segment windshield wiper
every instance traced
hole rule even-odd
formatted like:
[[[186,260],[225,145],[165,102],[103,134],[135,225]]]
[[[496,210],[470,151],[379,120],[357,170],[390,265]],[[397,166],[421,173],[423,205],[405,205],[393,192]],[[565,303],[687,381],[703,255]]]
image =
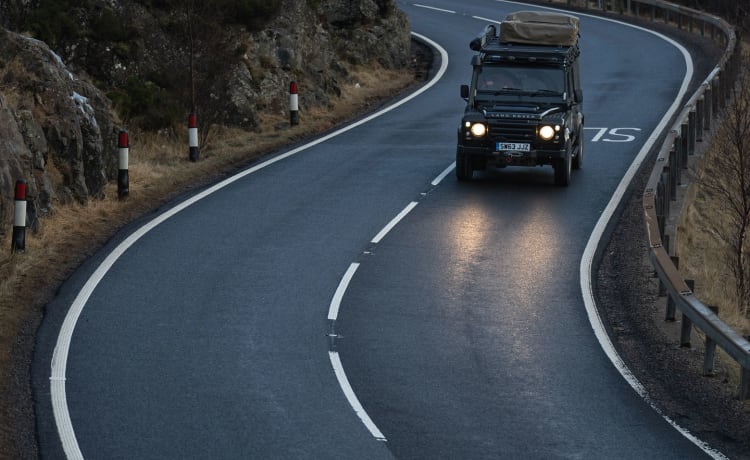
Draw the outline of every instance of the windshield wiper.
[[[555,90],[543,89],[539,89],[532,92],[531,91],[531,96],[551,95],[556,96],[560,96],[563,94],[560,92]]]
[[[486,89],[477,91],[478,94],[486,94],[499,95],[511,93],[513,94],[520,93],[525,93],[525,91],[519,88],[507,87],[509,88],[493,89]]]

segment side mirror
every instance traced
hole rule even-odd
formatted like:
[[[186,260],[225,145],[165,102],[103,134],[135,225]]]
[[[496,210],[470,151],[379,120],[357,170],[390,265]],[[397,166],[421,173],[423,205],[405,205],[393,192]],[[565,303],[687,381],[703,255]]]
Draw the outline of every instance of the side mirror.
[[[469,86],[464,84],[460,86],[460,94],[463,99],[467,100],[469,97]]]
[[[583,92],[581,89],[577,89],[574,91],[574,95],[576,102],[581,103],[583,102]]]

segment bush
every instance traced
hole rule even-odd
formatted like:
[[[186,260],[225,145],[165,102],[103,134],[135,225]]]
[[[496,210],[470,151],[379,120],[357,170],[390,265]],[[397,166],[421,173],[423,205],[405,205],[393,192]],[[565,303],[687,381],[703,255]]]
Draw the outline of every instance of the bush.
[[[160,86],[152,81],[131,77],[123,88],[111,91],[108,96],[123,119],[127,122],[143,129],[153,131],[165,128],[171,127],[183,111],[173,93]]]
[[[26,22],[25,27],[33,33],[36,38],[47,43],[51,47],[55,47],[66,39],[71,40],[79,38],[82,34],[81,28],[75,15],[78,8],[84,8],[87,6],[85,1],[66,0],[41,0],[38,7],[32,11]]]
[[[232,1],[230,0],[226,2],[227,9],[223,11],[229,12],[226,19],[237,23],[244,26],[251,31],[260,29],[279,12],[281,5],[280,0],[246,0]]]
[[[98,41],[115,42],[127,42],[136,36],[135,30],[119,17],[116,14],[111,8],[104,8],[99,16],[93,22],[91,26],[91,38]]]

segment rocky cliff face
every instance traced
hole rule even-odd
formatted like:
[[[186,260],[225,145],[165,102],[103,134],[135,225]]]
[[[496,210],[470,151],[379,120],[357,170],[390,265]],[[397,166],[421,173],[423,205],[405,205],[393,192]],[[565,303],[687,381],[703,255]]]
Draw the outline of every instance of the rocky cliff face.
[[[38,226],[38,218],[60,203],[102,198],[104,184],[116,177],[117,133],[129,120],[117,114],[118,107],[88,81],[94,81],[111,93],[124,90],[134,81],[167,81],[188,73],[189,49],[185,40],[183,12],[177,9],[154,10],[143,5],[156,3],[133,0],[113,0],[73,12],[80,27],[97,24],[98,33],[55,37],[53,51],[44,43],[7,30],[22,27],[21,18],[32,14],[35,2],[19,2],[21,10],[6,11],[0,22],[7,29],[0,29],[0,238],[11,229],[15,180],[22,178],[28,180],[28,226]],[[282,0],[278,12],[261,28],[252,32],[235,25],[195,33],[196,70],[210,77],[198,82],[198,109],[209,114],[213,103],[215,111],[212,121],[252,129],[257,126],[261,111],[288,112],[289,81],[296,81],[300,88],[300,109],[327,105],[332,97],[338,95],[351,67],[377,64],[389,68],[407,67],[410,54],[409,26],[406,17],[395,5],[395,0],[324,0],[310,1]],[[224,52],[219,59],[210,55],[211,46]],[[118,27],[102,27],[114,16]],[[104,36],[116,41],[95,39]]]
[[[100,197],[106,180],[106,171],[112,167],[114,159],[105,154],[105,145],[111,145],[116,135],[116,128],[110,115],[109,103],[98,90],[89,84],[76,78],[44,43],[4,30],[0,30],[0,194],[0,221],[5,223],[0,233],[7,231],[12,220],[14,186],[17,179],[27,179],[28,224],[33,227],[38,225],[38,217],[45,214],[56,202],[68,202],[75,200],[84,203],[91,197]]]

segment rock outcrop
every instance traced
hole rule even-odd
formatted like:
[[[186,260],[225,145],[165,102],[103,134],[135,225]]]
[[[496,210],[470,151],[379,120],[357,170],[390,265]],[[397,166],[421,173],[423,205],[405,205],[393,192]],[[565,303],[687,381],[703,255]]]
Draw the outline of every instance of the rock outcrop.
[[[16,3],[13,8],[1,7],[0,30],[0,224],[0,237],[9,231],[12,219],[14,183],[19,177],[28,180],[28,225],[32,226],[56,204],[102,197],[105,183],[116,178],[116,153],[117,131],[129,121],[114,115],[119,107],[105,96],[146,81],[188,87],[183,81],[173,81],[188,73],[189,49],[185,42],[184,12],[177,8],[155,9],[152,2],[133,0],[112,0],[88,9],[82,8],[69,12],[81,28],[90,27],[91,32],[54,37],[54,50],[39,41],[9,30],[24,28],[23,18],[33,13],[35,2]],[[212,122],[254,129],[259,124],[259,112],[288,112],[289,81],[296,81],[300,87],[300,109],[329,105],[331,98],[339,95],[353,66],[367,67],[375,64],[389,69],[409,66],[410,36],[407,18],[395,5],[395,0],[327,0],[309,1],[281,0],[278,10],[256,31],[237,25],[216,24],[210,32],[196,32],[194,52],[196,71],[208,76],[198,89],[197,107],[205,114],[215,105]],[[98,82],[99,90],[88,81]]]
[[[32,228],[38,225],[38,218],[48,212],[54,203],[64,203],[75,200],[84,204],[90,197],[101,197],[108,170],[112,172],[114,160],[104,146],[113,144],[117,129],[110,114],[109,102],[95,87],[76,78],[44,43],[6,30],[0,30],[0,193],[0,222],[12,222],[14,185],[17,179],[27,180],[28,223]]]

